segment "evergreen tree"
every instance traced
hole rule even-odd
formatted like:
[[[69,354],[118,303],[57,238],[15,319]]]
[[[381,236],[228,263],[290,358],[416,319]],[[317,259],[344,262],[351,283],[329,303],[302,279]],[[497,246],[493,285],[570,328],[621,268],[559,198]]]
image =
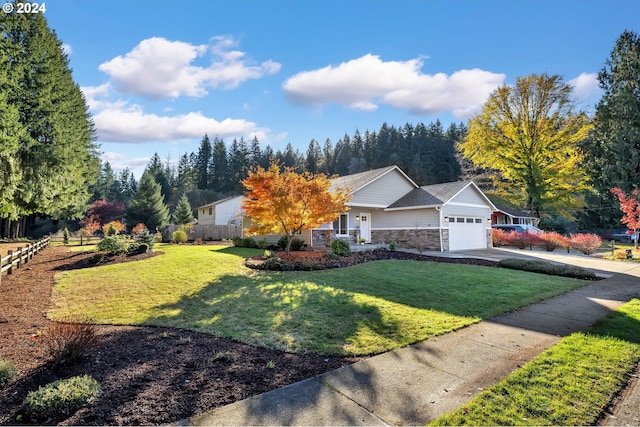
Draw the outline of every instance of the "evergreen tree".
[[[594,129],[585,145],[585,150],[589,153],[586,157],[586,165],[596,191],[590,195],[588,202],[591,210],[587,213],[589,226],[603,227],[616,226],[621,215],[614,195],[609,190],[616,186],[628,194],[640,187],[640,38],[635,32],[624,31],[618,39],[610,55],[598,76],[600,87],[604,93],[597,106],[594,121]]]
[[[161,193],[161,188],[150,172],[146,171],[142,176],[136,193],[127,210],[126,218],[129,225],[133,226],[139,223],[144,223],[150,231],[154,231],[162,228],[167,223],[169,216],[169,210],[164,202],[164,198]]]
[[[196,159],[195,171],[197,187],[202,190],[208,189],[211,182],[210,175],[210,169],[212,153],[212,146],[207,134],[205,134],[200,144]]]
[[[324,165],[321,171],[322,172],[329,176],[335,175],[335,154],[331,140],[328,137],[325,141],[323,148]]]
[[[192,189],[195,185],[195,181],[194,172],[191,165],[189,157],[186,153],[180,156],[179,161],[177,167],[177,183],[179,188],[186,191]]]
[[[151,158],[144,171],[151,174],[156,182],[160,185],[161,189],[161,193],[163,196],[165,203],[169,201],[171,197],[172,193],[172,188],[169,177],[167,175],[167,167],[164,166],[160,157],[156,151]]]
[[[320,147],[318,143],[315,139],[312,139],[308,146],[306,160],[306,170],[314,175],[320,173],[321,161],[321,151]]]
[[[193,215],[191,207],[188,199],[185,193],[179,200],[177,205],[173,216],[174,218],[174,223],[180,225],[189,223],[193,221]]]
[[[7,182],[3,189],[4,207],[0,207],[0,215],[13,218],[36,214],[52,216],[56,218],[77,218],[85,211],[89,196],[89,188],[97,179],[100,163],[94,137],[95,131],[85,99],[78,85],[74,83],[67,57],[62,48],[62,43],[49,28],[43,14],[32,14],[2,13],[0,17],[0,41],[5,63],[12,65],[0,71],[0,103],[5,106],[2,115],[5,151],[4,166],[13,168],[17,164],[22,174],[13,174],[14,179],[20,179],[18,190],[13,189],[13,183]],[[17,135],[11,128],[15,123],[16,111],[22,128],[19,134],[17,153],[11,140],[13,135]],[[7,214],[7,198],[12,191],[11,214]],[[12,153],[12,162],[7,162],[8,153]]]
[[[233,186],[229,172],[229,168],[228,155],[225,143],[222,139],[216,138],[214,140],[212,161],[213,167],[213,182],[212,189],[221,192],[226,191]]]

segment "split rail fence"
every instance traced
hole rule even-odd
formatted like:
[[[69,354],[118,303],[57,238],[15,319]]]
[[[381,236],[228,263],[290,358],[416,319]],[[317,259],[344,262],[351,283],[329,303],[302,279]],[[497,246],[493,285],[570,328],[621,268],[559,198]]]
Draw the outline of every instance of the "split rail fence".
[[[38,253],[49,245],[51,241],[51,237],[45,237],[34,243],[27,243],[27,247],[18,247],[17,250],[9,250],[8,255],[4,257],[0,257],[0,284],[2,280],[2,276],[5,272],[8,274],[13,274],[14,270],[20,268],[26,264]]]

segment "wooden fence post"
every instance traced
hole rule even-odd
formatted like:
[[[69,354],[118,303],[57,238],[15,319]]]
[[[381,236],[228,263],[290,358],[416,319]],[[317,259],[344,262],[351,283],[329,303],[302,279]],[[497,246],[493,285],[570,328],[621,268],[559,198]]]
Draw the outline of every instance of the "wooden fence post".
[[[14,260],[13,254],[13,250],[8,250],[9,260],[8,259],[9,265],[9,269],[7,270],[7,274],[13,274],[13,258]]]

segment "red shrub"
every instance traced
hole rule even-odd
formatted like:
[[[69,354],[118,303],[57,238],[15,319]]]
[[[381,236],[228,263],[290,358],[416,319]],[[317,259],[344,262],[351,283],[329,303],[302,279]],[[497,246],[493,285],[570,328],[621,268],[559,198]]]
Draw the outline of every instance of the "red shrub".
[[[131,230],[132,235],[136,236],[141,233],[147,229],[144,223],[140,223],[133,227],[132,232]]]
[[[543,232],[538,235],[539,243],[544,249],[548,251],[552,251],[557,248],[567,248],[570,243],[568,238],[556,232]]]
[[[570,243],[571,247],[578,250],[583,253],[588,255],[593,253],[602,245],[602,240],[599,235],[583,233],[579,233],[577,234],[570,234]]]
[[[523,232],[511,232],[507,234],[506,245],[510,246],[514,246],[520,249],[524,249],[536,243],[537,241],[537,237],[535,233]]]
[[[494,228],[492,230],[492,239],[493,245],[494,247],[498,247],[503,246],[508,244],[508,234],[505,230]]]
[[[105,236],[110,234],[110,233],[114,234],[118,234],[122,232],[126,231],[126,226],[122,223],[119,221],[112,221],[108,223],[103,225],[102,229]]]

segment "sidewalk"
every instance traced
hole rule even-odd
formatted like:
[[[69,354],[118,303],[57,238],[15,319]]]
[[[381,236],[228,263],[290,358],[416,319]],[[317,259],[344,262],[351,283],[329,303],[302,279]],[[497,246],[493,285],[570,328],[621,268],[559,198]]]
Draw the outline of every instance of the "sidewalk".
[[[376,356],[361,362],[279,389],[235,403],[183,421],[181,425],[422,425],[462,405],[483,389],[490,386],[541,352],[557,343],[562,337],[586,328],[598,319],[640,294],[640,265],[547,253],[530,255],[549,257],[549,261],[581,264],[611,277],[575,290],[442,336]],[[506,258],[515,256],[509,250],[489,249],[477,255],[465,253],[466,257]],[[518,251],[519,256],[528,256],[530,251]],[[448,256],[461,256],[453,253]]]

